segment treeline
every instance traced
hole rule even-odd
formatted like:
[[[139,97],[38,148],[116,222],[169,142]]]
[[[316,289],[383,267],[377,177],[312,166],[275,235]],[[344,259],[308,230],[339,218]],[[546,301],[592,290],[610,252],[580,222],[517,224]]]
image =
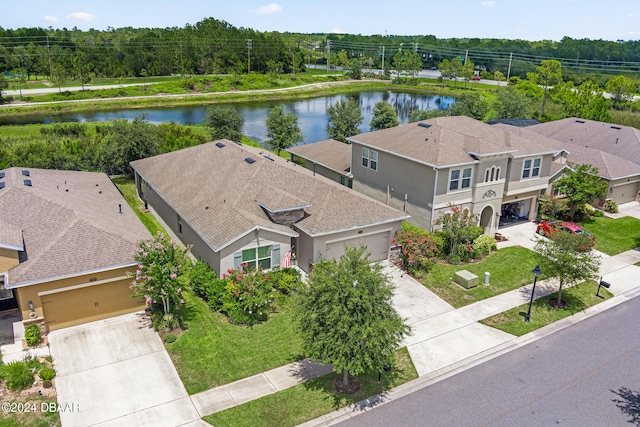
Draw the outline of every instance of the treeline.
[[[335,63],[338,53],[343,51],[349,59],[360,58],[366,66],[380,68],[393,66],[393,55],[399,51],[412,51],[420,56],[423,68],[436,67],[442,60],[454,57],[471,59],[481,71],[502,71],[506,75],[524,77],[538,66],[543,59],[555,59],[561,62],[567,79],[579,83],[582,75],[634,74],[640,72],[640,41],[616,41],[564,38],[560,42],[469,38],[439,39],[432,35],[416,36],[367,36],[344,34],[299,34],[257,31],[247,28],[237,28],[226,22],[207,17],[194,25],[168,28],[111,28],[106,31],[91,30],[38,28],[0,29],[0,71],[14,75],[44,76],[85,80],[91,77],[157,76],[177,74],[245,73],[249,72],[268,73],[303,71],[305,63],[320,64]]]
[[[139,117],[130,122],[124,119],[99,124],[71,123],[54,124],[42,127],[39,136],[23,137],[10,137],[0,138],[0,169],[11,167],[25,167],[49,169],[70,170],[103,171],[109,174],[130,174],[129,162],[135,160],[204,143],[208,140],[206,133],[194,132],[191,128],[171,123],[156,125],[146,122],[143,117]]]

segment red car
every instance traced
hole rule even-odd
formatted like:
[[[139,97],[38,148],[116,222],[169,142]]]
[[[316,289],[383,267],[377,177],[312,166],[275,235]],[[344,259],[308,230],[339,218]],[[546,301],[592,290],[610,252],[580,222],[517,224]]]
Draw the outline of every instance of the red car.
[[[543,236],[553,236],[554,233],[561,232],[569,232],[575,234],[585,235],[590,237],[590,242],[587,249],[593,247],[595,243],[595,237],[591,235],[588,231],[584,230],[581,226],[575,223],[566,221],[543,221],[538,224],[536,229],[536,233]]]

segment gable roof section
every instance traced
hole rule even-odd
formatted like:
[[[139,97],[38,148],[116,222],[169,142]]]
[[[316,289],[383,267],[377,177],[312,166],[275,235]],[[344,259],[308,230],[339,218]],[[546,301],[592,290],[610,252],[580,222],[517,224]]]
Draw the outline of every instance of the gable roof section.
[[[525,137],[552,148],[563,149],[568,152],[568,161],[579,164],[590,164],[598,168],[600,176],[607,179],[618,179],[636,175],[640,175],[640,165],[626,159],[598,149],[567,142],[563,142],[536,132],[533,127],[521,128],[503,124],[496,125],[497,126],[509,132],[521,134]],[[552,165],[552,175],[554,175],[562,169],[563,165],[558,166]]]
[[[391,153],[439,168],[456,165],[473,163],[478,157],[493,155],[523,156],[539,154],[545,154],[553,152],[549,148],[511,133],[471,118],[463,116],[441,117],[354,136],[348,139],[353,142]]]
[[[292,147],[286,150],[291,153],[305,159],[325,167],[345,176],[349,173],[350,166],[351,150],[350,144],[346,144],[333,139]]]
[[[530,130],[562,142],[599,150],[640,165],[640,130],[632,127],[613,124],[577,118],[568,118],[560,120],[539,124],[528,127]]]
[[[22,233],[22,229],[4,221],[0,219],[0,248],[3,248],[13,250],[20,251],[24,250],[24,247]]]
[[[4,169],[6,176],[6,187],[0,191],[0,202],[2,206],[2,237],[8,239],[18,239],[17,230],[22,230],[20,238],[24,243],[23,250],[20,255],[21,262],[8,272],[8,287],[12,288],[132,264],[134,251],[139,240],[151,238],[149,233],[126,203],[117,189],[105,174],[100,173],[17,168]],[[31,187],[24,184],[23,170],[28,170]]]
[[[132,162],[132,167],[210,246],[213,250],[218,251],[256,228],[268,229],[274,232],[294,237],[299,235],[289,227],[271,222],[261,204],[273,210],[304,208],[305,216],[294,226],[311,235],[326,234],[346,229],[409,218],[405,214],[344,187],[321,176],[313,176],[311,171],[275,156],[270,160],[264,158],[261,149],[238,145],[224,139],[225,147],[219,148],[213,142]],[[255,158],[255,163],[249,164],[243,160],[248,156]]]

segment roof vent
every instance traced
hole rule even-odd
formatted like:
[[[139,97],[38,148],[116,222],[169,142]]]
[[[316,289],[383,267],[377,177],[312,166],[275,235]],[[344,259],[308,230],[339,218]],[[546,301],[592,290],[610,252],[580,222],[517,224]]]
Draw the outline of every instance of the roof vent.
[[[264,158],[269,160],[271,161],[275,161],[274,159],[269,156],[266,155],[262,157],[264,157]]]
[[[221,148],[225,147],[225,144],[221,142],[217,142],[215,145],[217,146],[215,147]]]
[[[27,186],[31,187],[32,185],[32,184],[31,180],[27,179],[26,178],[23,182],[25,186]]]
[[[585,124],[584,123],[586,122],[583,120],[577,120],[574,122],[579,123]]]
[[[27,170],[22,170],[22,175],[25,176],[30,176],[30,172]]]
[[[423,122],[419,122],[418,125],[419,126],[426,128],[428,128],[432,126],[430,123]]]
[[[621,130],[622,128],[618,126],[611,126],[612,129]]]
[[[244,159],[244,161],[250,164],[252,164],[256,162],[256,160],[250,157],[248,157]]]

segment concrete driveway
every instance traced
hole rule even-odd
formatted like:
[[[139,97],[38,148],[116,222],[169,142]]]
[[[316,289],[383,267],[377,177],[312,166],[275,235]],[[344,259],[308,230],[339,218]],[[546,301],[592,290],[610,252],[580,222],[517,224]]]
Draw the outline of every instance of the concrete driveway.
[[[57,373],[55,380],[59,404],[71,404],[72,411],[60,413],[63,427],[76,426],[158,426],[201,425],[202,422],[157,334],[150,328],[146,317],[138,313],[113,318],[52,332],[49,335],[50,350]]]

